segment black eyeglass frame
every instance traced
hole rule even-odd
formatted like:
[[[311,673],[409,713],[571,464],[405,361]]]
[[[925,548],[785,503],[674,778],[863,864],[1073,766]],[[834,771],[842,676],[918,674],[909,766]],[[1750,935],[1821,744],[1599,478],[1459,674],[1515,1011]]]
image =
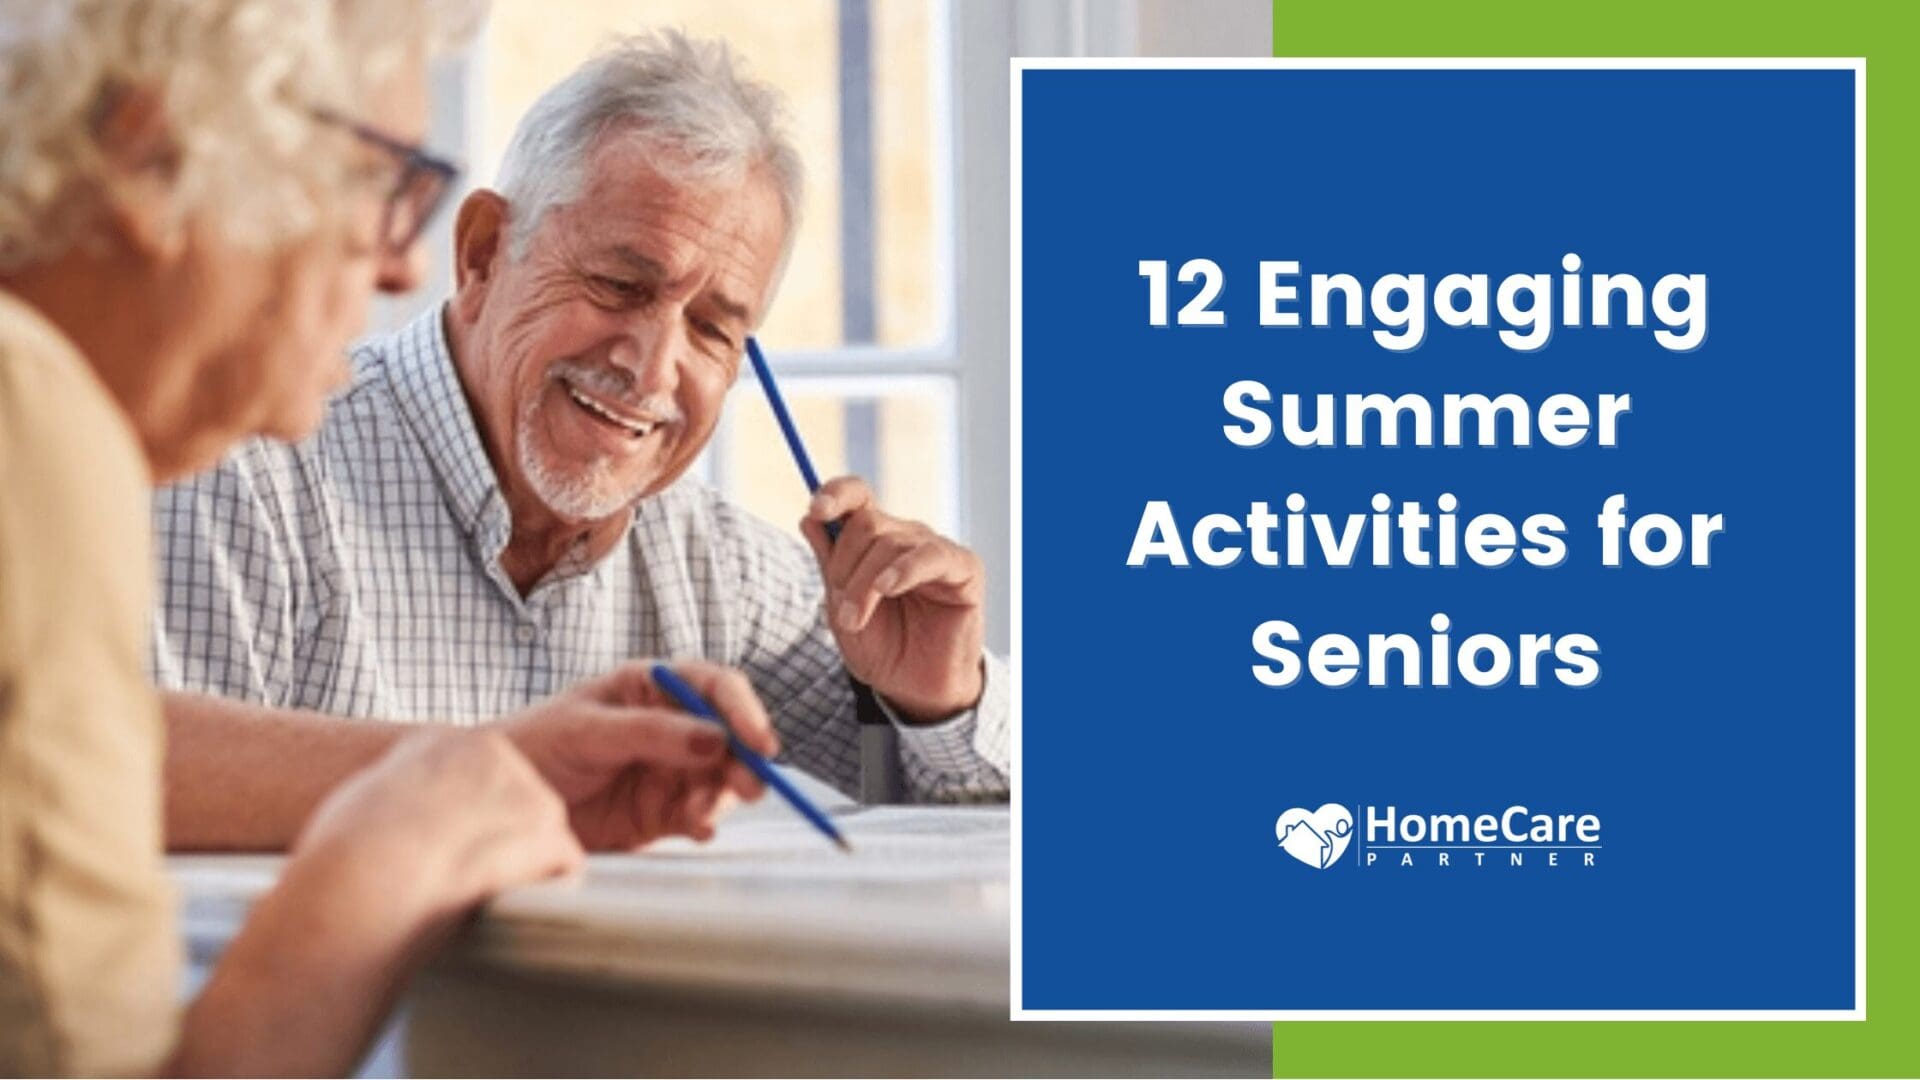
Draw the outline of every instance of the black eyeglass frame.
[[[309,111],[317,121],[338,127],[395,158],[402,165],[399,179],[387,197],[380,233],[391,254],[402,254],[411,247],[445,202],[461,172],[460,166],[450,160],[434,155],[423,146],[402,140],[372,126],[324,108],[314,108]],[[422,207],[407,236],[396,241],[388,236],[400,200],[423,174],[435,177],[436,186],[431,197]]]

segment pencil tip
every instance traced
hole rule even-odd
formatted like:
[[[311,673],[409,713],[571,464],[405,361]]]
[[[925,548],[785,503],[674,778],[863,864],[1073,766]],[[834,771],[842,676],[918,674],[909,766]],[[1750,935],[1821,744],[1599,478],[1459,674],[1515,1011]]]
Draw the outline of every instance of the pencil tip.
[[[849,842],[841,837],[835,837],[834,842],[839,849],[844,853],[851,855],[853,850]]]

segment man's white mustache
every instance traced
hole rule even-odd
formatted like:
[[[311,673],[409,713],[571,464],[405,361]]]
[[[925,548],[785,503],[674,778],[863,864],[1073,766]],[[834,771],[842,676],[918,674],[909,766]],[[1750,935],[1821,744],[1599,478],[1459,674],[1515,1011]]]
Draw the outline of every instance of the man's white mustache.
[[[561,363],[550,369],[549,377],[605,400],[609,403],[636,416],[643,416],[657,423],[676,424],[684,420],[681,412],[669,394],[657,393],[633,398],[633,376],[621,370]]]

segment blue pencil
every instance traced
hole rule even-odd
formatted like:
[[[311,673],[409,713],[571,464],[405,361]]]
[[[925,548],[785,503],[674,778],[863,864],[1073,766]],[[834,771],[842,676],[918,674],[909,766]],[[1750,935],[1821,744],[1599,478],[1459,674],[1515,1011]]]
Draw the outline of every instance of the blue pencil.
[[[789,802],[795,809],[846,853],[851,853],[851,847],[827,816],[812,803],[762,756],[741,742],[732,732],[724,720],[700,694],[665,665],[657,664],[651,670],[653,680],[688,712],[722,726],[727,731],[730,751],[764,782]]]
[[[746,339],[746,348],[749,359],[810,494],[817,492],[821,485],[818,475],[775,381],[767,361],[756,339],[750,336]],[[830,540],[837,540],[841,528],[838,520],[826,523],[826,531]]]

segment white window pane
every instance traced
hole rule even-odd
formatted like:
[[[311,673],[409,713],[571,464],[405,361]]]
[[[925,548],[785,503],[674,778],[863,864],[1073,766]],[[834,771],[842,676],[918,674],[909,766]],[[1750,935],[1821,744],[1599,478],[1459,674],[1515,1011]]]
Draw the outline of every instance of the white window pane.
[[[881,506],[891,514],[925,522],[948,536],[960,531],[955,453],[954,391],[951,379],[936,376],[811,377],[780,375],[780,388],[822,479],[855,471],[874,485]],[[810,498],[758,382],[748,375],[735,388],[728,404],[723,435],[715,444],[714,478],[732,498],[754,513],[786,528],[800,519]]]

